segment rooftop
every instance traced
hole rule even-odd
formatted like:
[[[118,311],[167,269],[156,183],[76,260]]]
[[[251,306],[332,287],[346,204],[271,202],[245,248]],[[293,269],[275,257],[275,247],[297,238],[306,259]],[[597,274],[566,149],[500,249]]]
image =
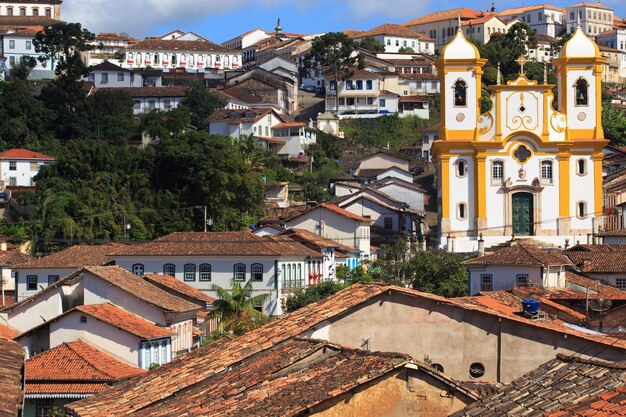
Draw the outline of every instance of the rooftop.
[[[575,251],[576,252],[566,251],[565,254],[570,260],[575,265],[584,273],[622,273],[626,272],[626,253],[619,251],[604,252],[596,251],[589,252]]]
[[[161,87],[117,87],[99,88],[102,90],[117,91],[125,93],[132,97],[184,97],[187,93],[189,87],[183,86],[163,86]]]
[[[130,247],[123,251],[117,253],[118,256],[175,256],[179,255],[194,256],[271,256],[275,257],[282,256],[299,255],[315,257],[320,257],[319,253],[311,250],[302,245],[287,238],[278,239],[267,236],[261,237],[247,232],[176,232],[148,242]]]
[[[410,359],[406,355],[387,353],[369,352],[344,348],[323,341],[294,338],[268,348],[230,366],[227,373],[214,375],[199,381],[192,387],[141,409],[137,414],[148,417],[164,417],[173,415],[238,416],[244,415],[253,416],[299,416],[323,402],[333,399],[405,365]],[[214,357],[222,353],[217,349],[207,349],[207,355]]]
[[[166,287],[177,293],[188,297],[194,299],[208,303],[213,303],[216,298],[211,297],[189,285],[169,275],[157,274],[146,274],[143,278],[151,283],[161,287]]]
[[[56,158],[41,153],[26,149],[22,149],[14,148],[15,149],[10,149],[0,153],[0,159],[33,159],[50,160],[55,160]]]
[[[386,23],[369,30],[356,35],[356,37],[360,38],[369,37],[373,37],[381,35],[388,35],[407,38],[418,38],[418,34],[415,32],[402,25]]]
[[[568,265],[569,261],[559,253],[554,253],[545,251],[530,244],[524,243],[518,243],[511,246],[506,247],[495,253],[464,261],[463,264],[467,266],[478,265],[513,265],[536,266],[540,267]]]
[[[37,259],[31,257],[24,262],[14,265],[14,269],[51,269],[55,268],[68,269],[75,269],[87,266],[96,266],[105,265],[111,262],[110,255],[126,247],[125,245],[113,244],[105,245],[76,245]]]
[[[79,384],[90,383],[95,383],[99,385],[99,389],[94,392],[99,392],[107,388],[101,383],[112,382],[145,373],[147,371],[124,363],[114,358],[102,351],[82,341],[73,341],[75,342],[64,343],[34,356],[25,362],[26,394],[45,393],[51,393],[62,384],[76,385],[80,391],[85,391]],[[70,393],[73,391],[60,391],[64,393]]]
[[[490,395],[483,398],[478,401],[451,415],[452,417],[473,416],[489,417],[514,416],[544,416],[561,409],[565,406],[573,405],[594,397],[599,393],[611,391],[624,385],[626,377],[626,364],[611,363],[595,360],[585,360],[578,358],[558,355],[557,358],[546,363]],[[604,414],[582,414],[586,416],[601,416]],[[566,416],[577,414],[555,414]]]
[[[5,417],[16,417],[21,415],[23,396],[22,387],[24,356],[24,351],[21,345],[12,341],[0,339],[0,416]]]
[[[297,337],[318,324],[338,316],[384,294],[398,294],[437,302],[453,308],[457,308],[520,323],[530,327],[544,329],[579,338],[584,341],[597,343],[603,347],[626,348],[626,341],[581,331],[567,326],[526,319],[516,315],[483,306],[437,296],[401,287],[383,284],[355,284],[321,301],[309,305],[235,339],[222,339],[186,354],[184,359],[172,362],[134,380],[123,384],[97,397],[83,400],[68,407],[82,417],[97,416],[104,407],[112,415],[130,414],[133,410],[137,410],[168,398],[175,399],[178,392],[187,389],[194,390],[192,386],[217,374],[222,373],[247,358],[293,337]]]
[[[206,40],[202,40],[188,41],[172,39],[164,40],[160,38],[147,38],[126,48],[127,51],[155,51],[190,52],[230,52],[235,53],[235,51],[230,49]]]
[[[93,304],[74,307],[74,309],[90,316],[134,335],[143,339],[148,339],[168,337],[173,334],[173,331],[157,326],[141,317],[129,312],[109,303]]]
[[[13,339],[19,335],[19,331],[16,330],[4,324],[0,323],[0,339],[12,340]]]
[[[462,20],[473,19],[480,17],[482,12],[463,7],[463,8],[454,9],[427,14],[407,22],[402,25],[409,26],[438,22],[448,20],[456,22],[459,15]]]
[[[621,386],[611,390],[607,390],[595,396],[589,396],[583,400],[572,404],[566,405],[559,409],[546,414],[546,417],[591,417],[626,416],[626,386]]]

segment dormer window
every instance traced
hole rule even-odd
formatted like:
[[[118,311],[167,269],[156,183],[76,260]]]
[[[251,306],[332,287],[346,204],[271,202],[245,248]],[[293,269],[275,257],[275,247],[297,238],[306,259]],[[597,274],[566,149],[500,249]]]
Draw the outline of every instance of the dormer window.
[[[232,119],[236,119],[240,118],[240,114],[235,112],[231,112],[229,116]]]
[[[589,85],[585,79],[580,78],[576,81],[575,90],[575,97],[577,106],[588,106],[588,87]]]
[[[252,112],[246,112],[245,117],[248,118],[254,118],[256,117],[256,113]]]
[[[464,80],[457,80],[454,86],[454,105],[457,107],[465,107],[467,104],[467,86]]]

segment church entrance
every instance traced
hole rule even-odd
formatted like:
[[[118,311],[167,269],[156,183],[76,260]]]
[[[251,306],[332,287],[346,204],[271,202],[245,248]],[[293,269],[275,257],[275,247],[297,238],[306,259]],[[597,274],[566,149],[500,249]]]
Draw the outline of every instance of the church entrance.
[[[512,227],[514,235],[519,236],[532,236],[534,231],[533,222],[533,194],[521,192],[513,194],[512,199]]]

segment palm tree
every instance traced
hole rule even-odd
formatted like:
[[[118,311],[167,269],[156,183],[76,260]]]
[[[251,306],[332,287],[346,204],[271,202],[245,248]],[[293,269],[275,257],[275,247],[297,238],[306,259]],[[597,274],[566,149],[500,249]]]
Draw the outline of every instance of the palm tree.
[[[216,318],[222,331],[230,332],[238,336],[256,328],[263,324],[267,321],[267,316],[257,310],[256,307],[264,304],[269,295],[263,294],[252,296],[252,280],[249,281],[243,286],[232,278],[230,291],[224,289],[217,285],[213,285],[212,290],[217,293],[218,299],[213,304],[214,309],[208,315],[208,319]]]

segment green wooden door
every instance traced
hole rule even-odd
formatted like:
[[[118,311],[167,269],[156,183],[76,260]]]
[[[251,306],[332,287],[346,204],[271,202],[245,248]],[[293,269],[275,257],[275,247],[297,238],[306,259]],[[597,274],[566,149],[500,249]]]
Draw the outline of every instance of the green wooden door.
[[[533,234],[533,195],[529,193],[517,193],[512,196],[512,213],[513,233],[517,236],[529,236]]]

